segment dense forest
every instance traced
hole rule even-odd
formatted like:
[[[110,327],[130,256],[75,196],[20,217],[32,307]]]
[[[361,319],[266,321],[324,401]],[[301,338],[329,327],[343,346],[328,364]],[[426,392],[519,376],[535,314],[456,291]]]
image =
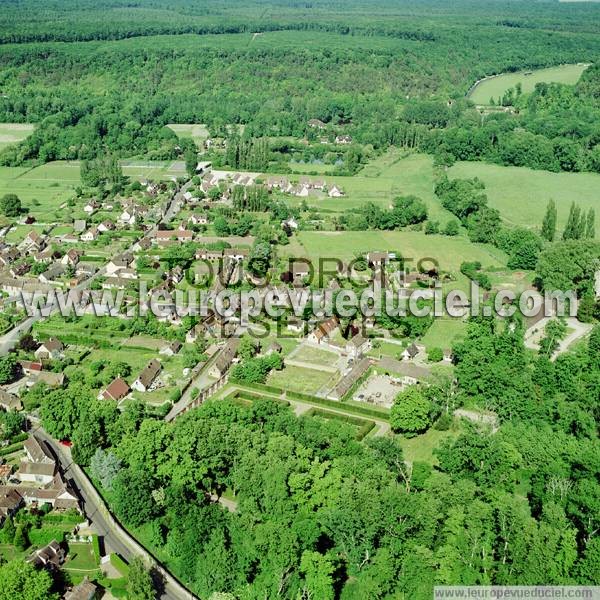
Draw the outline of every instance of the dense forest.
[[[378,4],[382,17],[369,16],[369,4],[351,2],[341,14],[329,3],[312,3],[303,7],[293,3],[210,3],[201,7],[192,2],[93,3],[76,1],[45,4],[41,11],[36,3],[8,4],[0,20],[0,65],[0,121],[40,123],[34,134],[19,146],[5,150],[0,159],[3,164],[93,157],[104,152],[159,159],[182,156],[176,135],[164,126],[168,123],[206,123],[212,135],[224,134],[227,124],[244,124],[247,139],[269,136],[306,136],[308,120],[316,118],[334,126],[340,125],[360,143],[382,149],[390,144],[417,147],[437,153],[442,164],[457,159],[477,159],[556,170],[599,170],[598,98],[589,91],[597,88],[598,70],[594,68],[576,90],[561,86],[546,86],[531,97],[515,99],[517,114],[491,115],[484,120],[463,98],[473,81],[493,73],[572,62],[595,62],[600,52],[600,40],[596,31],[600,9],[594,5],[566,10],[564,6],[541,3],[475,3],[426,3],[419,8],[403,3]],[[55,38],[73,43],[51,43]]]
[[[434,584],[600,584],[600,504],[598,427],[600,386],[600,326],[596,326],[588,342],[551,362],[542,350],[537,356],[525,350],[520,321],[504,326],[493,319],[472,318],[466,339],[455,347],[457,383],[442,377],[429,387],[411,387],[411,402],[424,404],[426,421],[442,432],[451,426],[450,412],[465,403],[496,411],[501,419],[498,431],[465,423],[461,434],[449,436],[437,451],[437,466],[417,461],[406,465],[398,438],[374,438],[359,443],[351,426],[306,416],[298,418],[282,403],[264,399],[245,406],[228,399],[210,402],[171,424],[149,416],[141,403],[132,403],[121,413],[111,401],[98,401],[84,374],[74,374],[67,390],[29,392],[44,401],[40,414],[45,428],[55,436],[75,440],[75,460],[89,467],[120,518],[136,531],[202,599],[216,592],[229,592],[222,598],[307,598],[357,600],[384,598],[430,599]],[[237,511],[232,514],[209,500],[210,493],[236,493]],[[399,422],[392,411],[392,426]]]

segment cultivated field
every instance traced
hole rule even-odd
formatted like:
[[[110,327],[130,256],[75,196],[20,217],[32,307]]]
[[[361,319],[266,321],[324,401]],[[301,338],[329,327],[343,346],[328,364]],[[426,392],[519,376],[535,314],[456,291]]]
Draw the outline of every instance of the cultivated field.
[[[558,215],[558,229],[561,230],[565,225],[571,203],[575,202],[585,209],[596,208],[596,231],[600,233],[600,174],[588,173],[556,173],[519,167],[506,167],[478,162],[459,162],[448,171],[451,178],[467,178],[478,177],[485,183],[490,205],[499,210],[503,219],[511,225],[536,228],[540,228],[549,199],[554,199],[557,205]]]
[[[571,64],[531,71],[522,71],[514,73],[506,73],[483,80],[471,90],[469,97],[475,104],[488,105],[492,97],[496,102],[509,89],[520,83],[525,94],[533,91],[537,83],[552,83],[575,84],[588,65],[582,64]]]
[[[33,131],[36,125],[23,123],[0,123],[0,150],[9,145],[20,142],[28,137]]]

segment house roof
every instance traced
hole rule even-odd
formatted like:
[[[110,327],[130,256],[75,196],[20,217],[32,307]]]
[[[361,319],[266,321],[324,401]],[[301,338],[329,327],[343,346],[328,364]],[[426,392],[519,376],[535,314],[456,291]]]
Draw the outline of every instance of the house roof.
[[[292,265],[292,275],[295,277],[300,276],[304,276],[310,272],[310,266],[308,262],[302,261],[295,261]]]
[[[64,345],[58,339],[54,338],[50,338],[41,344],[40,348],[44,348],[50,352],[58,351],[62,351],[64,349]]]
[[[193,239],[193,232],[188,230],[160,230],[156,232],[156,239],[161,240],[169,240],[173,238],[180,239]]]
[[[130,389],[128,385],[122,378],[118,377],[112,381],[103,393],[102,396],[106,399],[110,399],[118,401],[123,398],[129,393]]]
[[[8,392],[4,390],[0,390],[0,405],[7,410],[22,410],[22,404],[20,398],[14,394]]]
[[[34,377],[35,382],[41,382],[51,387],[56,387],[61,386],[64,382],[64,373],[58,373],[47,371],[41,371],[36,373]]]
[[[23,500],[22,496],[14,487],[6,486],[0,486],[0,514],[5,515],[19,507]]]
[[[182,345],[180,341],[175,341],[167,345],[164,349],[170,349],[173,353],[177,353],[181,349]]]
[[[98,588],[85,577],[83,581],[65,594],[64,600],[91,600],[94,596]]]
[[[53,457],[45,446],[45,443],[41,441],[35,436],[31,435],[24,443],[24,447],[27,453],[31,458],[32,461],[36,463],[53,463],[55,462]]]
[[[369,252],[367,256],[367,258],[368,262],[373,263],[379,262],[386,261],[388,260],[389,256],[388,252],[380,252],[377,251],[373,252]]]
[[[237,354],[238,349],[240,341],[238,337],[229,339],[227,343],[221,352],[215,363],[215,367],[222,373],[226,371],[229,367]]]
[[[37,361],[28,361],[24,360],[19,362],[23,370],[38,371],[42,371],[42,363]]]
[[[419,381],[427,380],[431,375],[431,371],[425,367],[419,366],[411,362],[401,361],[395,359],[384,357],[379,361],[379,365],[384,369],[406,376],[411,377]]]
[[[360,348],[363,344],[367,342],[367,339],[363,337],[361,333],[357,333],[354,337],[350,339],[348,343],[355,347],[356,348]]]
[[[55,473],[56,469],[56,465],[52,463],[31,462],[26,460],[22,460],[19,469],[19,473],[27,475],[40,476],[44,476],[53,477]]]
[[[356,363],[348,374],[343,377],[333,390],[333,394],[339,398],[342,398],[358,380],[370,367],[372,363],[369,358],[364,358]]]
[[[145,387],[148,387],[154,380],[162,369],[161,363],[156,359],[152,359],[148,364],[142,371],[138,377],[138,381]]]

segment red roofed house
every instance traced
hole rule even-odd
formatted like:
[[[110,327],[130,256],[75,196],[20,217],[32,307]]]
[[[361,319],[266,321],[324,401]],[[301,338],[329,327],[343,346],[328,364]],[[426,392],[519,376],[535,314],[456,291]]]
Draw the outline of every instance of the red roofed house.
[[[130,387],[122,378],[118,377],[112,381],[108,387],[100,394],[99,399],[102,399],[118,401],[124,398],[130,391]]]

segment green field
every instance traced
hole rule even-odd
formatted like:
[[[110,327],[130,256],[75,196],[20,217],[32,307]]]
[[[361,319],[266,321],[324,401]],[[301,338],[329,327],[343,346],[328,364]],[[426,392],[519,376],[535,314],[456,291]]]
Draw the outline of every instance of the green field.
[[[600,174],[588,173],[556,173],[519,167],[506,167],[479,162],[458,162],[449,171],[449,176],[453,178],[468,177],[478,177],[485,183],[490,205],[499,210],[503,219],[509,224],[540,229],[549,199],[554,199],[557,205],[558,215],[558,230],[562,230],[566,222],[571,203],[575,200],[583,209],[596,208],[596,226],[597,236],[600,229]]]
[[[187,175],[184,162],[180,161],[156,161],[134,160],[122,160],[120,162],[124,175],[128,176],[134,179],[163,180],[168,180],[174,177],[184,177]]]
[[[491,77],[482,81],[471,90],[469,97],[473,102],[479,105],[488,105],[492,97],[495,101],[503,96],[506,91],[518,83],[522,85],[523,93],[529,93],[533,91],[537,83],[552,83],[575,84],[588,65],[580,64],[569,64],[532,71],[522,71],[514,73],[507,73]]]
[[[178,137],[183,138],[193,139],[198,147],[202,147],[204,142],[209,136],[209,132],[205,124],[168,124],[167,127],[174,131]]]
[[[322,364],[328,366],[334,366],[338,359],[338,356],[335,352],[319,348],[304,345],[300,350],[293,355],[293,360],[295,360],[310,363]]]
[[[268,385],[302,393],[313,394],[325,385],[330,383],[333,385],[335,377],[332,373],[319,370],[293,366],[286,366],[282,371],[272,371],[269,376],[267,382]]]
[[[454,342],[465,335],[467,327],[466,322],[458,318],[436,318],[432,325],[423,337],[421,343],[428,349],[433,348],[450,349]]]
[[[40,221],[55,221],[60,216],[57,212],[64,203],[73,195],[75,187],[79,184],[79,162],[56,161],[32,169],[22,168],[0,167],[0,196],[9,193],[15,193],[22,201],[24,206]]]
[[[431,218],[441,221],[442,225],[454,217],[442,207],[434,193],[434,178],[432,157],[424,154],[410,154],[393,148],[381,156],[368,163],[358,175],[350,177],[329,176],[323,177],[329,186],[334,183],[344,191],[345,196],[340,198],[318,197],[313,196],[306,198],[307,203],[324,211],[341,212],[354,209],[368,202],[372,202],[386,208],[396,196],[415,195],[421,198],[427,206]],[[293,204],[299,204],[304,199],[286,196],[286,200]]]
[[[348,262],[358,253],[366,253],[370,251],[393,251],[408,259],[414,259],[407,265],[414,268],[418,260],[430,257],[437,260],[442,270],[449,271],[457,271],[463,261],[480,261],[484,267],[500,267],[505,265],[506,258],[502,252],[492,246],[472,243],[465,238],[436,235],[425,235],[421,232],[407,231],[349,231],[343,232],[303,231],[298,233],[298,237],[304,251],[304,255],[315,262],[321,257],[332,257]]]
[[[0,150],[9,145],[20,142],[28,137],[33,131],[36,125],[24,123],[0,123]]]

